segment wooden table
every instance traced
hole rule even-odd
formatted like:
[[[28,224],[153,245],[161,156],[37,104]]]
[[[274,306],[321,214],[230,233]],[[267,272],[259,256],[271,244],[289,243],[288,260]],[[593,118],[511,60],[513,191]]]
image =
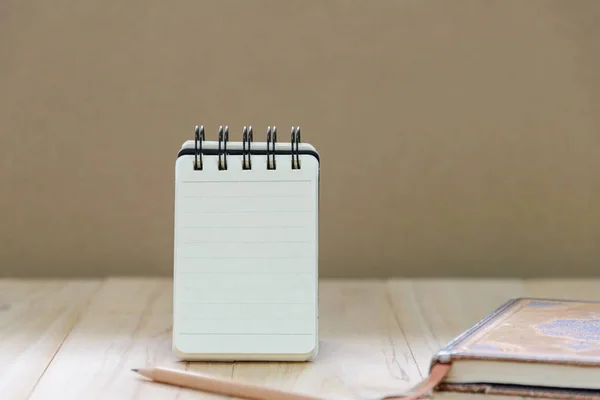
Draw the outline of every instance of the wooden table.
[[[197,371],[309,393],[320,394],[342,399],[361,399],[397,390],[402,391],[416,383],[426,374],[430,356],[440,347],[511,297],[530,296],[598,300],[600,296],[600,280],[398,280],[382,281],[322,280],[320,284],[320,354],[313,363],[179,363],[171,353],[172,283],[169,279],[117,278],[103,280],[0,280],[0,396],[3,400],[40,399],[156,399],[164,400],[217,399],[221,397],[145,381],[129,369],[156,365]]]

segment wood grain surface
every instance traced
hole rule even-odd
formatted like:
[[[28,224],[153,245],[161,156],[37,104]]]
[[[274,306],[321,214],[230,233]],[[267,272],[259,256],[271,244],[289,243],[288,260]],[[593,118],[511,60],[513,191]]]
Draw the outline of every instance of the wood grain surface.
[[[159,400],[217,399],[222,397],[145,381],[129,369],[156,366],[185,369],[337,399],[371,399],[379,395],[404,391],[419,381],[427,372],[430,355],[512,296],[533,296],[599,300],[600,280],[389,280],[322,280],[320,286],[320,353],[313,363],[180,363],[171,353],[172,281],[160,278],[121,278],[101,280],[54,280],[42,281],[0,280],[0,392],[6,400],[36,399],[155,399]]]

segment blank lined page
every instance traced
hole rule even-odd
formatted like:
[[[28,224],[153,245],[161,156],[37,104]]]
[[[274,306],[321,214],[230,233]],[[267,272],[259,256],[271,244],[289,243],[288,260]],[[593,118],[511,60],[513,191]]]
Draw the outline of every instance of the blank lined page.
[[[290,355],[310,353],[316,347],[317,321],[317,288],[318,162],[313,156],[301,156],[302,170],[292,170],[287,156],[277,156],[277,170],[266,170],[266,157],[253,156],[253,170],[242,170],[240,157],[228,156],[228,171],[217,170],[217,157],[205,157],[204,171],[193,171],[191,159],[179,158],[177,166],[175,217],[175,293],[174,297],[175,319],[174,334],[175,346],[179,352],[196,355],[200,358],[224,358],[236,354],[239,359],[275,355]]]

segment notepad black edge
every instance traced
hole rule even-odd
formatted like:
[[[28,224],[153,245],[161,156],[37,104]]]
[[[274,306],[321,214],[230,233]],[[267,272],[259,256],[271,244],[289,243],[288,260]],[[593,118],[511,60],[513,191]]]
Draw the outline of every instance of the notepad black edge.
[[[271,150],[267,151],[266,149],[250,149],[250,155],[267,155],[267,153],[271,154],[280,155],[291,155],[296,151],[281,149]],[[188,155],[192,155],[196,154],[196,150],[193,148],[184,148],[178,151],[177,158]],[[201,154],[211,156],[218,156],[219,154],[223,154],[223,150],[215,149],[202,149]],[[315,157],[318,162],[320,162],[319,154],[315,151],[311,150],[298,150],[298,154],[303,155],[309,155]],[[248,150],[244,151],[243,149],[227,149],[227,155],[243,155],[244,153],[248,154]]]

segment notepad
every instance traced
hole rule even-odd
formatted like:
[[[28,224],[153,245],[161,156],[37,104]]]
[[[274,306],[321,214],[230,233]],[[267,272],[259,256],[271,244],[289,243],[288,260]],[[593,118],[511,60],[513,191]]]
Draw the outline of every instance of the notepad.
[[[254,141],[253,128],[243,128],[238,141],[230,140],[228,128],[220,127],[217,140],[205,140],[204,128],[197,128],[195,138],[184,143],[177,156],[175,174],[173,350],[183,360],[240,360],[305,361],[315,357],[318,349],[318,247],[319,155],[312,145],[300,142],[300,128],[292,128],[289,142],[277,142],[277,128],[267,128],[265,141]]]

